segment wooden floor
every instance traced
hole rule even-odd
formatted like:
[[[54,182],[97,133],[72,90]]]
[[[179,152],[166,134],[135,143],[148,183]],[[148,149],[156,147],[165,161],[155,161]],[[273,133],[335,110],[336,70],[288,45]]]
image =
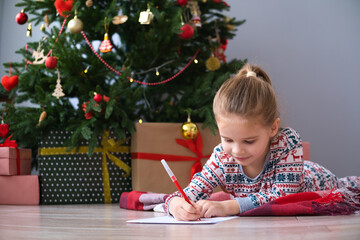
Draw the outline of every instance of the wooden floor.
[[[143,224],[132,224],[126,223],[127,220],[160,216],[164,213],[159,213],[140,211],[135,211],[120,209],[117,204],[99,205],[91,205],[53,205],[31,206],[14,206],[0,205],[0,240],[31,239],[63,239],[67,240],[74,239],[84,239],[88,240],[97,239],[124,239],[128,240],[137,239],[143,240],[150,239],[179,239],[184,240],[193,239],[200,240],[215,239],[219,240],[244,239],[284,239],[288,240],[305,239],[324,239],[329,240],[333,239],[360,240],[360,213],[348,216],[321,216],[283,217],[242,217],[212,225],[165,225]]]

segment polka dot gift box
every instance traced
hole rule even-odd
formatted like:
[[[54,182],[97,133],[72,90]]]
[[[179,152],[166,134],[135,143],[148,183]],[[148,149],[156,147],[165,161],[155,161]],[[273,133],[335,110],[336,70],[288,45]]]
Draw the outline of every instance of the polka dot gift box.
[[[79,148],[68,151],[64,143],[71,138],[71,132],[61,131],[51,131],[48,136],[43,137],[40,143],[39,154],[40,204],[78,204],[101,203],[118,203],[122,192],[127,192],[132,190],[131,185],[130,168],[131,160],[129,150],[130,138],[119,140],[113,137],[111,133],[105,132],[101,141],[101,147],[95,148],[94,152],[90,158],[88,155],[88,146],[86,142]]]

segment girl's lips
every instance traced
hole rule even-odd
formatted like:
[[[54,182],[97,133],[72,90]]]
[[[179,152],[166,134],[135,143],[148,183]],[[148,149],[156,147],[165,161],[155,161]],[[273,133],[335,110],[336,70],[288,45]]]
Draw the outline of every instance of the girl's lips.
[[[246,161],[246,160],[250,158],[248,157],[235,157],[234,156],[235,160],[239,161],[243,162],[241,161]]]

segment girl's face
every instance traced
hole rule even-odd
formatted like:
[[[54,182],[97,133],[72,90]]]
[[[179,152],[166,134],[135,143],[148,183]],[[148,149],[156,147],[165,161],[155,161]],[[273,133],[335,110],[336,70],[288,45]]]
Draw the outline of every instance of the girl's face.
[[[226,114],[226,116],[217,117],[217,122],[221,139],[222,145],[226,153],[233,157],[234,160],[242,166],[244,173],[251,177],[257,176],[262,170],[266,156],[269,150],[270,139],[276,135],[278,128],[280,119],[276,119],[271,127],[265,127],[256,120],[243,118],[235,114]]]

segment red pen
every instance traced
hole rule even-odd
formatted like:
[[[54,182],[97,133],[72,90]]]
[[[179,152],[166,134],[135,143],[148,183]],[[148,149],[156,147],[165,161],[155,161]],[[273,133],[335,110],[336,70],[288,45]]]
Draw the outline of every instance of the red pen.
[[[164,167],[171,179],[174,183],[184,199],[185,199],[185,201],[192,205],[194,208],[194,206],[190,201],[179,184],[175,176],[170,168],[164,159],[162,159],[161,162],[162,163]],[[200,220],[199,218],[198,220]]]

